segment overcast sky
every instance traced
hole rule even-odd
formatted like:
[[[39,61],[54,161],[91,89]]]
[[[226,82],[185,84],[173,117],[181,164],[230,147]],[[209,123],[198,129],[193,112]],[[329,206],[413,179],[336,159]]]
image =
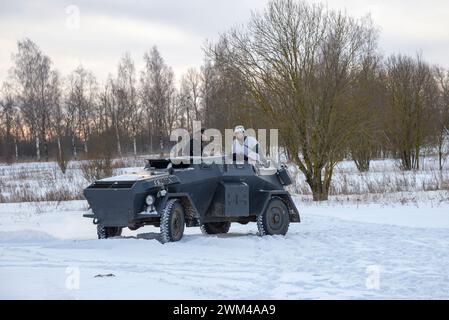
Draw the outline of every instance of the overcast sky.
[[[202,63],[203,57],[202,47],[206,39],[215,39],[219,33],[248,20],[251,10],[262,10],[267,1],[261,0],[139,0],[56,1],[44,0],[38,1],[0,0],[0,81],[5,79],[8,70],[12,65],[11,54],[16,51],[17,40],[27,37],[36,42],[46,54],[52,58],[55,66],[65,75],[81,64],[94,72],[102,82],[110,72],[115,74],[118,61],[124,52],[130,52],[136,63],[137,68],[141,69],[143,53],[156,44],[166,62],[173,68],[178,79],[190,67],[197,67]],[[421,52],[426,60],[449,68],[449,0],[327,0],[328,7],[345,10],[352,15],[360,17],[370,12],[374,21],[380,28],[380,47],[384,54]],[[317,0],[308,0],[312,2],[324,2]]]

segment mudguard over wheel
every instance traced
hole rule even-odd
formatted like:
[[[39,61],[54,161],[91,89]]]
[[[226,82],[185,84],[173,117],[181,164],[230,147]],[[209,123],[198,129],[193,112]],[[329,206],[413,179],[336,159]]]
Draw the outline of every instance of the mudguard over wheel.
[[[232,222],[228,222],[224,221],[226,222],[215,222],[205,223],[200,226],[201,230],[203,234],[223,234],[228,232],[230,228]]]
[[[161,239],[162,243],[173,242],[178,241],[182,238],[185,226],[185,220],[184,211],[183,207],[178,199],[169,199],[161,213],[161,221],[160,225]]]
[[[120,236],[122,232],[122,228],[120,227],[106,227],[100,224],[98,224],[97,227],[97,231],[98,239],[106,239],[108,238]]]
[[[260,236],[269,235],[285,235],[288,230],[290,221],[289,220],[289,214],[288,209],[286,205],[283,200],[277,197],[273,197],[269,202],[266,210],[257,217],[257,223],[258,231]]]

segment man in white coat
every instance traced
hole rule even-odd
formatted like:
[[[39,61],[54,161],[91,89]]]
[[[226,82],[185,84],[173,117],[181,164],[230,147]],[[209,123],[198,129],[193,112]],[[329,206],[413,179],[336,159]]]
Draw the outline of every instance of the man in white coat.
[[[261,162],[261,158],[259,154],[260,149],[259,142],[254,137],[245,135],[245,128],[241,125],[237,125],[234,130],[235,139],[233,141],[232,150],[233,158],[239,162],[242,162],[243,160],[247,161],[252,164],[258,164]]]

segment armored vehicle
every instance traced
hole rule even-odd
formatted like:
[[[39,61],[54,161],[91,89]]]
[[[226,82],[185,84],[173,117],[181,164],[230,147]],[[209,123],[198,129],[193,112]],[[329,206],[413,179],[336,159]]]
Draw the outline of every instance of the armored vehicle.
[[[134,230],[146,225],[152,225],[160,228],[162,243],[176,241],[182,238],[185,226],[190,227],[199,226],[204,234],[216,234],[227,233],[232,222],[244,224],[256,221],[259,235],[286,235],[290,222],[300,222],[300,215],[289,193],[283,188],[292,183],[291,179],[285,167],[277,168],[258,167],[248,163],[225,163],[224,159],[211,163],[203,158],[200,163],[188,163],[166,159],[150,159],[142,172],[108,178],[96,181],[84,190],[84,195],[90,206],[90,212],[83,216],[91,218],[96,226],[99,239],[119,236],[125,227]]]

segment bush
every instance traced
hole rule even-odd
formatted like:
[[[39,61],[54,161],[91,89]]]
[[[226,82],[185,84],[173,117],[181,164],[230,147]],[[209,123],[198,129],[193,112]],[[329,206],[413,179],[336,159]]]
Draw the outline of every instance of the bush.
[[[103,159],[98,159],[86,161],[83,161],[80,167],[84,178],[89,182],[93,182],[97,180],[105,178],[113,175],[112,160],[107,157]]]

